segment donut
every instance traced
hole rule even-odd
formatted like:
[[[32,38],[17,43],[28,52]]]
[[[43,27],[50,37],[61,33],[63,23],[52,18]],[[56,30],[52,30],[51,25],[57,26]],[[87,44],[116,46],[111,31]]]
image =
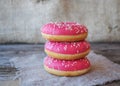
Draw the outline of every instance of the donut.
[[[68,60],[78,59],[83,58],[89,53],[90,49],[90,45],[87,41],[73,42],[61,42],[47,41],[45,44],[45,51],[47,55],[53,58],[61,59]]]
[[[44,63],[44,69],[48,72],[55,75],[62,76],[76,76],[84,74],[90,70],[91,66],[89,61],[86,57],[81,59],[73,60],[63,60],[52,58],[48,56],[46,58],[45,56]]]
[[[76,41],[84,40],[87,36],[88,32],[87,28],[83,25],[77,24],[79,23],[71,22],[60,22],[56,23],[49,23],[44,25],[41,29],[41,33],[44,38],[51,41],[63,41],[67,42]]]

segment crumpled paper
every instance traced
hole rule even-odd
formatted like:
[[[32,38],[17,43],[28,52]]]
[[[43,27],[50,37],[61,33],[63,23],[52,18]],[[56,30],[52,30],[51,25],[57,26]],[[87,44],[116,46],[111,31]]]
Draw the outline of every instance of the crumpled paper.
[[[105,57],[101,55],[95,54],[93,51],[87,56],[91,63],[92,67],[91,71],[81,76],[73,77],[61,77],[49,74],[49,73],[44,70],[43,65],[43,59],[41,54],[29,55],[21,57],[16,57],[10,60],[11,64],[15,66],[19,71],[16,73],[16,77],[14,78],[19,78],[20,82],[20,86],[86,86],[101,85],[107,83],[105,82],[110,82],[114,80],[120,80],[120,65],[116,64],[109,60]]]

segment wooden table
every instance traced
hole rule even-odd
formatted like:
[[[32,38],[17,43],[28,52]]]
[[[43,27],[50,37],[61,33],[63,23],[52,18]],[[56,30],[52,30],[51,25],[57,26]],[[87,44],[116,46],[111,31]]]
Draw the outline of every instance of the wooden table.
[[[18,82],[20,81],[16,80],[12,80],[12,77],[15,76],[15,72],[18,70],[16,69],[10,65],[9,60],[10,59],[14,57],[14,56],[18,56],[30,54],[37,54],[41,52],[42,53],[44,53],[44,45],[42,44],[1,44],[0,47],[0,86],[18,86]],[[112,61],[116,63],[120,64],[120,43],[91,43],[92,51],[93,49],[95,53],[104,55],[105,56]],[[120,80],[117,81],[115,81],[108,83],[107,83],[104,85],[101,86],[120,86]],[[5,81],[2,81],[3,80]]]

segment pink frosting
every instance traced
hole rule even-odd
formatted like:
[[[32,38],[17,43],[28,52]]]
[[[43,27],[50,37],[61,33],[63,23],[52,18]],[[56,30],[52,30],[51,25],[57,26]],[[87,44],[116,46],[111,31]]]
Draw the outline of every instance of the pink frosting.
[[[42,33],[53,35],[76,35],[88,32],[87,28],[83,25],[77,24],[79,23],[71,22],[61,22],[59,23],[49,23],[45,25],[41,28]]]
[[[45,48],[45,49],[53,52],[64,54],[78,54],[84,52],[89,49],[90,49],[90,44],[89,43],[85,41],[75,42],[58,42],[48,41],[47,43],[46,41]]]
[[[48,67],[53,69],[65,71],[73,71],[85,69],[90,67],[90,63],[88,59],[86,58],[84,58],[76,60],[69,60],[71,61],[67,60],[61,60],[52,58],[47,56],[44,60],[44,64]]]

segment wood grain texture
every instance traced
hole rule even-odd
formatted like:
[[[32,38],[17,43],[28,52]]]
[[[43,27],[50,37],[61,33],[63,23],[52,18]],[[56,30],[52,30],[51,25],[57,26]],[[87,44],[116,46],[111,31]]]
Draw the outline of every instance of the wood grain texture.
[[[4,83],[7,82],[5,83],[10,83],[11,80],[13,76],[14,77],[15,76],[15,72],[18,70],[13,67],[15,66],[10,65],[9,59],[10,59],[16,56],[20,56],[29,55],[41,53],[42,57],[41,55],[42,59],[45,55],[44,50],[44,44],[10,44],[12,45],[7,44],[5,45],[0,45],[0,80],[5,80]],[[91,43],[92,50],[94,50],[94,52],[98,54],[103,54],[101,55],[105,56],[112,61],[116,63],[120,64],[120,43]],[[106,84],[104,85],[101,86],[119,86],[120,84],[120,80],[116,81],[114,81]],[[3,82],[0,82],[0,85],[2,86],[1,83]],[[10,80],[10,81],[8,81],[6,80]],[[15,86],[17,86],[16,84]],[[12,82],[13,84],[13,81]]]

